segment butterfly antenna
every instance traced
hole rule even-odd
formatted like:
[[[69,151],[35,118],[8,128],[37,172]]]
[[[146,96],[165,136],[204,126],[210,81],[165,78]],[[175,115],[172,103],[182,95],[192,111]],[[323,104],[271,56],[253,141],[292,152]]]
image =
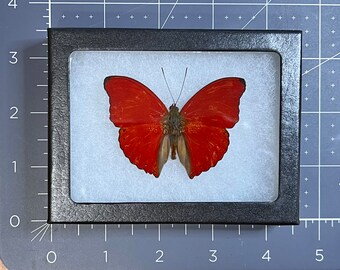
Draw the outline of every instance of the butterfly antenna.
[[[185,79],[186,81],[187,72],[188,68],[186,68],[184,77],[182,85],[179,96],[178,97],[175,103],[176,105],[182,93],[184,87]]]
[[[164,79],[167,86],[167,88],[169,92],[174,103],[175,105],[175,101],[170,89],[167,81],[165,75],[164,70],[165,69],[161,68]]]

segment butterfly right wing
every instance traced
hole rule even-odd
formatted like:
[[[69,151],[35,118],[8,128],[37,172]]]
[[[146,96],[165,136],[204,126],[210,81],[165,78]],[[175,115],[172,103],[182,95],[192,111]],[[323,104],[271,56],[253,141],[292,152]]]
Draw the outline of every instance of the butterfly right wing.
[[[147,87],[139,82],[129,77],[117,76],[110,76],[105,79],[104,83],[104,87],[109,97],[110,103],[110,119],[114,125],[120,128],[119,133],[119,140],[120,146],[127,158],[140,169],[157,177],[159,176],[162,167],[167,160],[169,151],[168,142],[168,138],[164,135],[164,131],[162,123],[164,116],[169,112],[160,99]]]
[[[245,81],[240,78],[222,78],[207,85],[195,94],[184,106],[180,112],[186,123],[179,142],[178,154],[182,163],[186,169],[190,178],[197,176],[215,166],[218,161],[222,159],[228,148],[229,144],[229,134],[225,128],[232,128],[239,121],[239,109],[240,99],[245,90]]]

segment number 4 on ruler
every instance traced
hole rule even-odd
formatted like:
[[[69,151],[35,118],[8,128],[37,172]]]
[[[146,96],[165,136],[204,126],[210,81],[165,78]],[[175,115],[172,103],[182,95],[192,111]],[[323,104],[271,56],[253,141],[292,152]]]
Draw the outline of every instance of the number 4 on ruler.
[[[11,0],[8,4],[9,7],[13,7],[15,10],[17,6],[16,0]]]
[[[267,260],[269,262],[271,259],[270,254],[270,250],[268,250],[263,254],[262,258],[263,260]]]

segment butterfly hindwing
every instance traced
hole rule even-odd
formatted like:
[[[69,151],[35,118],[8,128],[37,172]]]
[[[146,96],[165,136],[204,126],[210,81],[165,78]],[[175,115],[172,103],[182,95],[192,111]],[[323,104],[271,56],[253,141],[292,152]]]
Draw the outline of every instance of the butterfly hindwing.
[[[110,119],[116,126],[120,128],[119,135],[119,140],[120,146],[124,153],[129,159],[131,163],[135,164],[138,168],[142,169],[146,172],[158,177],[160,172],[161,167],[165,162],[159,166],[158,160],[160,148],[163,144],[164,132],[161,123],[164,116],[168,111],[162,102],[149,88],[132,78],[120,76],[113,76],[105,78],[104,87],[109,97],[110,103]]]
[[[219,160],[221,160],[228,148],[229,142],[229,135],[227,130],[218,127],[201,125],[197,122],[191,122],[186,125],[183,136],[185,141],[185,145],[187,150],[190,163],[189,167],[183,164],[187,170],[187,172],[190,178],[197,176],[203,172],[208,170],[212,167],[216,165]],[[181,162],[182,160],[181,156],[180,158]]]
[[[245,89],[245,80],[238,78],[222,78],[207,85],[198,92],[186,103],[181,111],[181,114],[185,120],[185,125],[183,135],[186,148],[186,152],[190,161],[189,167],[183,164],[186,168],[190,178],[197,176],[203,172],[216,165],[218,161],[222,159],[228,148],[229,142],[229,135],[225,128],[231,128],[239,121],[239,109],[240,99]]]
[[[156,177],[159,177],[160,172],[163,165],[159,166],[158,161],[159,151],[161,144],[163,136],[164,138],[163,131],[161,125],[149,124],[143,124],[141,125],[134,125],[126,127],[122,127],[119,132],[119,142],[122,149],[126,157],[129,158],[130,162],[146,172],[152,174]]]

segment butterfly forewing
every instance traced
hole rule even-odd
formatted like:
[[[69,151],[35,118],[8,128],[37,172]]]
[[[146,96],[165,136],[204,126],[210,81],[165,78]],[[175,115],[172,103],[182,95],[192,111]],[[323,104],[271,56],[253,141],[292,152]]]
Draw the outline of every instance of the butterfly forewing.
[[[133,125],[155,123],[159,123],[162,118],[168,111],[166,107],[160,99],[147,87],[141,83],[131,78],[122,76],[110,76],[105,79],[104,83],[104,87],[110,99],[110,120],[118,127]]]

